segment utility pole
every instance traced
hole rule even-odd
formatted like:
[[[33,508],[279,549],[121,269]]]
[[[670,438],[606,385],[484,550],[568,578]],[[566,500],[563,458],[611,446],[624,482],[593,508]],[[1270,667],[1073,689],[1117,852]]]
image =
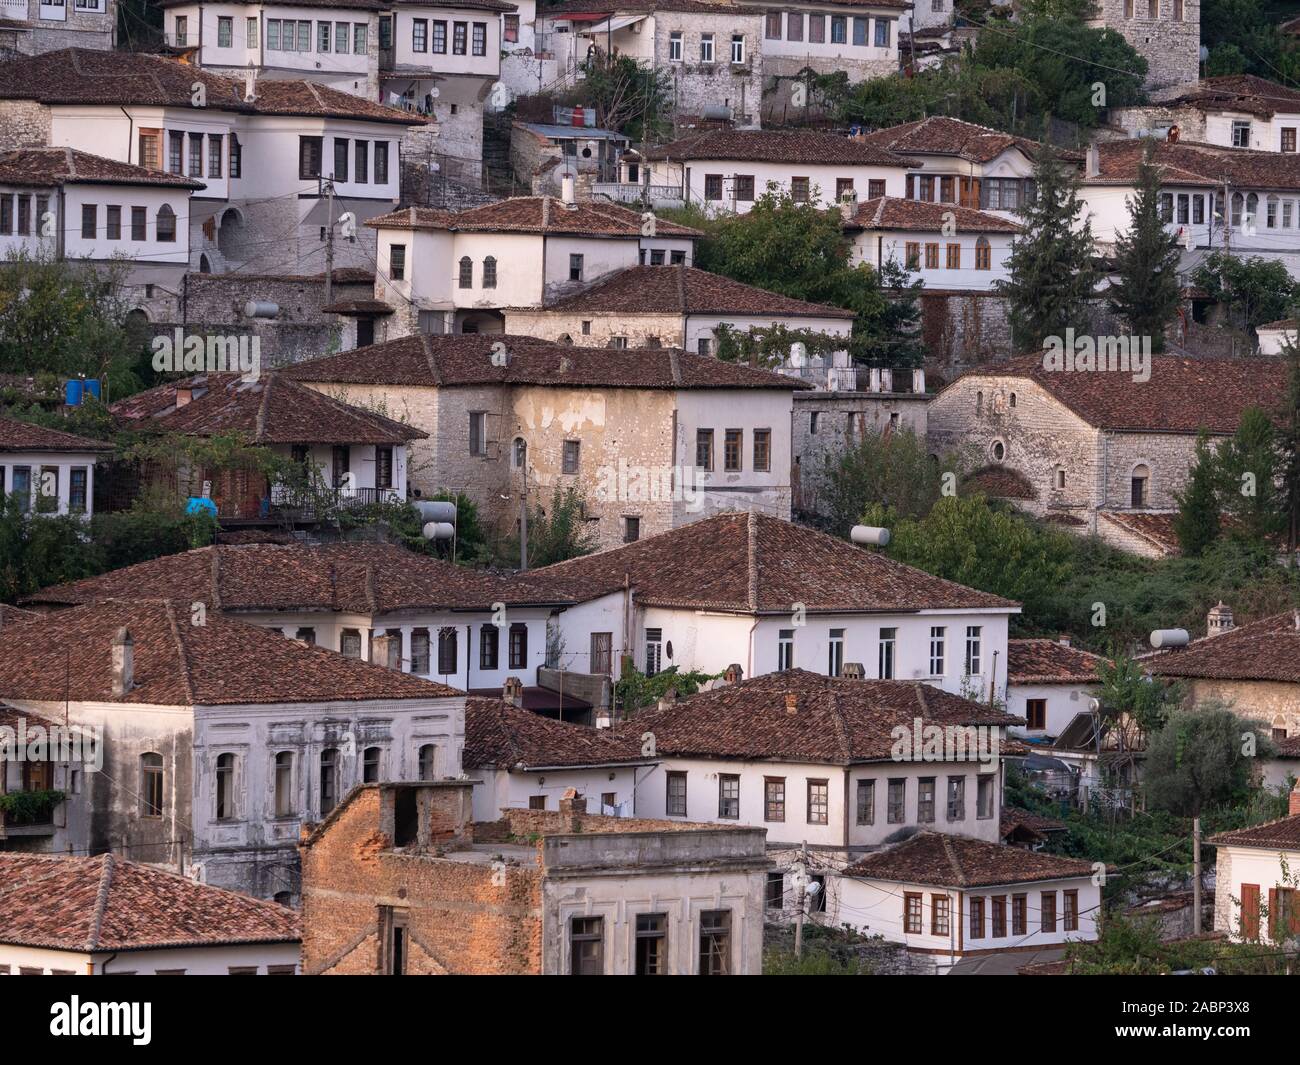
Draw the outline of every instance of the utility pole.
[[[332,280],[334,256],[334,231],[333,208],[334,184],[332,179],[327,179],[323,183],[327,206],[326,235],[326,247],[325,260],[326,264],[324,289],[326,306],[332,304]]]
[[[806,839],[802,844],[801,859],[800,864],[797,868],[796,903],[795,949],[796,957],[802,957],[803,929],[805,917],[808,856]]]
[[[1201,819],[1199,809],[1193,818],[1193,926],[1192,935],[1200,935],[1202,928],[1202,873],[1201,850]]]
[[[528,522],[526,480],[527,473],[525,468],[523,485],[520,496],[520,569],[525,572],[528,568]]]

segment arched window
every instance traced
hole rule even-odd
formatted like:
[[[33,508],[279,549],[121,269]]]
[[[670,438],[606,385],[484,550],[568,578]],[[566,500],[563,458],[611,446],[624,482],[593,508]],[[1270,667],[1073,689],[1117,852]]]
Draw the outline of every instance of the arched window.
[[[295,814],[293,791],[293,776],[294,756],[292,752],[284,751],[276,753],[274,764],[275,816],[281,818],[291,817]]]
[[[560,336],[557,341],[559,344],[572,345],[573,343],[572,337],[566,333]]]
[[[164,778],[163,761],[161,754],[151,752],[141,755],[141,814],[145,817],[161,817],[163,813]]]
[[[1017,404],[1017,397],[1016,393],[1012,392],[1009,395],[1009,405],[1011,408],[1015,408]]]
[[[1138,464],[1133,469],[1131,476],[1131,506],[1135,508],[1150,506],[1150,470],[1146,464]]]
[[[990,243],[986,237],[981,236],[977,238],[975,246],[975,268],[978,270],[987,270],[991,269],[991,247]]]
[[[425,781],[437,780],[437,747],[433,744],[425,744],[420,747],[418,765],[418,779]]]
[[[174,242],[176,238],[176,215],[169,205],[164,204],[159,208],[156,218],[156,237],[159,242]]]
[[[466,256],[459,259],[459,275],[458,284],[461,289],[468,289],[473,287],[473,265],[470,257]]]
[[[492,256],[488,256],[484,259],[482,277],[482,288],[496,288],[497,276],[497,260]]]
[[[983,391],[977,391],[976,396],[976,408],[977,414],[982,412],[983,408]]]
[[[364,749],[362,763],[362,782],[367,783],[378,783],[380,776],[381,753],[380,748],[371,746]]]
[[[1231,225],[1236,228],[1241,226],[1244,201],[1242,193],[1238,192],[1231,195]]]
[[[1259,198],[1258,194],[1251,192],[1246,198],[1246,214],[1243,222],[1248,226],[1252,226],[1257,224],[1259,211]]]
[[[320,770],[320,816],[324,817],[331,811],[338,801],[338,752],[333,748],[326,748],[321,751],[319,764]]]
[[[235,803],[234,799],[235,783],[236,755],[228,752],[219,755],[216,761],[216,804],[215,815],[217,820],[232,820],[235,816]]]
[[[519,469],[524,469],[526,465],[527,455],[527,445],[525,440],[521,436],[514,439],[514,466]]]

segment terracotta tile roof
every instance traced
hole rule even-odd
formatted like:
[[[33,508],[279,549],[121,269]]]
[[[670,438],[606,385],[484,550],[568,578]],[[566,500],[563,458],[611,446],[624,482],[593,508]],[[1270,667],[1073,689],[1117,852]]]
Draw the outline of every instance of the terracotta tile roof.
[[[302,938],[299,914],[281,905],[203,884],[155,867],[106,854],[96,858],[0,852],[0,942],[70,951],[105,952],[174,947],[197,947],[237,944],[295,942]]]
[[[650,160],[690,161],[695,160],[732,160],[736,161],[833,165],[867,165],[907,167],[915,164],[873,144],[831,133],[808,130],[722,130],[707,130],[648,150],[643,155]]]
[[[879,197],[861,203],[852,219],[844,224],[845,230],[901,230],[927,232],[943,232],[950,221],[960,233],[1019,233],[1022,228],[1018,223],[986,212],[951,204],[933,203],[894,197]]]
[[[1032,500],[1038,498],[1038,493],[1026,475],[1020,471],[1007,466],[989,465],[973,471],[962,480],[962,488],[968,492],[979,492],[995,498],[1022,499]]]
[[[759,676],[699,693],[667,706],[642,710],[613,730],[622,739],[639,742],[643,732],[653,732],[657,754],[664,756],[807,762],[841,765],[892,760],[895,726],[911,731],[917,717],[925,724],[1006,726],[1023,723],[1023,719],[1004,714],[961,697],[918,682],[844,679],[797,669]],[[795,713],[788,712],[788,696],[796,699]]]
[[[651,14],[657,11],[706,14],[723,13],[735,15],[750,15],[761,17],[761,11],[745,8],[731,0],[568,0],[561,3],[544,7],[538,11],[539,18],[562,18],[567,15],[592,14]]]
[[[429,435],[420,429],[340,401],[278,374],[268,374],[250,382],[237,373],[201,374],[168,383],[112,404],[110,410],[123,421],[139,423],[145,428],[196,436],[238,431],[257,444],[400,444]],[[194,398],[178,408],[177,401],[179,391],[188,389]]]
[[[843,875],[859,879],[959,888],[989,887],[1092,876],[1092,863],[1078,859],[1066,858],[966,837],[929,832],[923,832],[887,849],[869,854],[846,869]]]
[[[1279,320],[1263,324],[1257,327],[1257,331],[1264,330],[1294,330],[1300,327],[1300,318],[1293,317]]]
[[[1206,78],[1176,95],[1159,101],[1162,106],[1189,105],[1204,111],[1227,110],[1270,116],[1277,112],[1300,112],[1300,91],[1253,75],[1241,74]]]
[[[11,605],[0,603],[0,629],[13,625],[19,625],[38,620],[42,615],[35,611],[22,609]]]
[[[1174,513],[1125,512],[1121,511],[1098,510],[1098,518],[1145,542],[1165,556],[1175,556],[1181,553],[1181,547],[1173,527]]]
[[[999,365],[969,371],[965,376],[998,378],[1015,377],[1034,381],[1087,423],[1100,429],[1195,434],[1204,429],[1212,434],[1230,435],[1236,430],[1242,411],[1251,405],[1271,409],[1284,391],[1286,365],[1281,359],[1194,358],[1180,355],[1151,355],[1149,381],[1135,382],[1123,371],[1045,371],[1042,356],[1021,357]]]
[[[68,147],[27,147],[0,153],[0,184],[40,187],[54,187],[71,184],[145,185],[198,189],[205,188],[204,183],[180,175],[161,172],[95,155]]]
[[[519,10],[517,5],[499,0],[391,0],[382,7],[386,10],[392,7],[431,8],[445,8],[479,10],[498,12],[511,12]]]
[[[1152,653],[1141,657],[1142,664],[1157,676],[1236,680],[1249,680],[1300,683],[1300,621],[1293,612],[1288,611],[1192,641],[1184,647]]]
[[[106,452],[114,450],[111,444],[0,416],[0,452],[31,451],[72,452]]]
[[[604,349],[569,345],[509,334],[459,334],[434,336],[419,334],[285,367],[278,372],[298,380],[323,383],[432,387],[479,385],[524,385],[665,390],[758,388],[796,390],[809,387],[791,377],[674,349]],[[507,345],[506,365],[495,365],[492,356],[497,342]]]
[[[279,0],[280,6],[303,7],[338,8],[343,10],[386,11],[392,7],[392,1],[376,0]],[[159,6],[165,9],[177,6],[193,6],[195,0],[159,0]],[[433,0],[428,0],[423,6],[432,6]]]
[[[560,199],[548,196],[510,198],[456,212],[420,207],[405,208],[369,219],[365,224],[371,227],[417,230],[445,230],[459,232],[504,232],[611,237],[641,240],[642,221],[640,213],[619,205],[587,201],[574,203],[571,210]],[[701,231],[664,220],[658,220],[655,234],[660,237],[702,237]]]
[[[854,318],[854,311],[798,300],[685,265],[670,266],[639,266],[623,270],[579,293],[550,305],[545,309],[554,311],[639,313],[722,314],[793,317]]]
[[[641,740],[627,732],[616,734],[612,729],[598,729],[547,718],[499,699],[472,697],[466,700],[465,739],[462,764],[466,770],[490,768],[539,768],[569,766],[598,766],[647,761],[641,754]]]
[[[28,701],[81,701],[184,706],[383,699],[429,699],[461,694],[452,688],[296,641],[269,629],[223,618],[214,610],[208,612],[203,625],[192,624],[189,598],[182,601],[158,599],[107,600],[52,613],[40,620],[0,630],[0,698]],[[135,686],[121,697],[112,695],[111,643],[122,626],[128,629],[134,641]]]
[[[1221,188],[1226,177],[1237,189],[1269,189],[1300,190],[1300,167],[1293,156],[1279,152],[1259,151],[1186,141],[1173,144],[1156,140],[1155,162],[1162,168],[1162,180],[1165,184]],[[1135,138],[1099,144],[1099,175],[1081,179],[1085,185],[1132,185],[1136,180],[1137,170],[1149,138]]]
[[[1108,660],[1103,657],[1081,649],[1063,645],[1059,640],[1045,639],[1019,639],[1008,641],[1007,662],[1008,684],[1098,683],[1098,666]]]
[[[944,116],[931,116],[927,118],[874,131],[860,137],[865,143],[899,154],[952,155],[971,162],[989,162],[1011,147],[1017,147],[1032,160],[1041,146],[1033,140],[1008,134],[983,126]],[[1079,153],[1062,153],[1072,158]]]
[[[1009,836],[1015,834],[1024,834],[1041,839],[1047,839],[1047,833],[1065,831],[1067,826],[1061,821],[1040,815],[1024,809],[1012,806],[1003,806],[1000,818],[1000,828],[1001,836],[1004,840]]]
[[[788,614],[796,602],[804,604],[808,612],[907,612],[925,609],[964,609],[1019,610],[1014,602],[938,578],[874,552],[810,528],[757,513],[725,512],[625,546],[529,571],[530,581],[590,598],[623,588],[625,576],[635,589],[638,604],[729,611],[746,614]]]
[[[528,579],[466,568],[386,543],[277,544],[260,543],[206,547],[165,556],[83,580],[45,588],[26,598],[25,602],[56,606],[74,605],[115,598],[173,598],[187,603],[198,601],[225,612],[252,611],[328,611],[372,615],[408,610],[488,610],[495,601],[513,605],[561,605],[569,600],[549,588],[540,588]]]
[[[1209,838],[1208,842],[1215,845],[1253,847],[1276,850],[1300,851],[1300,816],[1290,816],[1246,828],[1217,834]]]
[[[424,118],[311,82],[263,78],[257,82],[255,102],[245,102],[245,80],[219,75],[173,59],[140,53],[70,48],[52,52],[15,58],[0,64],[0,99],[26,99],[48,104],[98,104],[155,106],[191,108],[195,83],[203,84],[207,94],[207,109],[251,114],[362,119],[412,126],[428,124]]]

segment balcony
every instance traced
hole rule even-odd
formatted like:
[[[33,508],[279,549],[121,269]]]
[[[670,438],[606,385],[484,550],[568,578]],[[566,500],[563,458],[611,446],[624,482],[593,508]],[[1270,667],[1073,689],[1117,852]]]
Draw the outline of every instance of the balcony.
[[[26,22],[29,16],[29,0],[0,0],[0,19],[11,21]]]
[[[9,791],[0,795],[0,839],[53,836],[56,829],[56,815],[65,800],[64,792],[55,790]]]
[[[637,183],[599,182],[592,185],[593,196],[602,196],[614,202],[624,204],[642,204],[657,208],[670,208],[683,206],[682,189],[678,186],[645,185]]]

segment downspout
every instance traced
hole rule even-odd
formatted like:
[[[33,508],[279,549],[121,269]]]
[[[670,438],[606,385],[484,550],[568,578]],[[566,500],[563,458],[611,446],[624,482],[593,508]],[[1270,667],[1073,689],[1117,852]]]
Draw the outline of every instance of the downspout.
[[[120,110],[128,119],[128,142],[126,154],[126,159],[129,161],[131,157],[131,151],[134,138],[134,119],[124,106],[120,106]],[[142,165],[142,161],[139,160],[137,155],[137,161],[138,165]],[[162,146],[160,142],[159,149],[161,154]]]
[[[64,185],[59,184],[57,197],[58,203],[58,216],[57,221],[58,225],[56,239],[56,257],[60,262],[65,258],[66,246],[66,189]]]
[[[850,845],[850,803],[851,795],[850,766],[846,765],[844,769],[844,789],[843,842],[846,852],[846,861],[848,857],[847,852]]]

